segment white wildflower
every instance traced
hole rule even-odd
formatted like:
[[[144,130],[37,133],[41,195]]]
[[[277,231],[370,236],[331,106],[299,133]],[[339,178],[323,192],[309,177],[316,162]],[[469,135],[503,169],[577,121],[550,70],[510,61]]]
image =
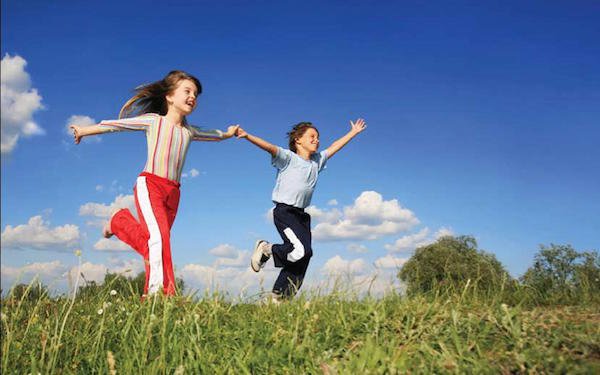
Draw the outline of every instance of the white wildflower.
[[[104,311],[102,308],[97,311],[98,315],[102,315]]]
[[[117,291],[113,289],[113,290],[110,291],[110,295],[113,296],[117,295]]]

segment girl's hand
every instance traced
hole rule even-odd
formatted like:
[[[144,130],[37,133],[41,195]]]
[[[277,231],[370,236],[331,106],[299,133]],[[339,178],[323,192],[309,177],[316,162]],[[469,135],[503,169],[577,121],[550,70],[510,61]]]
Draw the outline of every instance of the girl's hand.
[[[70,128],[73,132],[74,138],[74,142],[75,144],[79,144],[83,136],[80,132],[80,127],[76,125],[71,125]]]
[[[225,138],[230,138],[236,134],[238,130],[239,126],[240,125],[231,125],[233,126],[229,126],[227,132],[224,134]]]
[[[239,127],[236,134],[237,136],[237,138],[247,138],[248,136],[248,134],[243,128]]]
[[[351,132],[355,135],[361,132],[366,128],[366,124],[364,120],[361,117],[354,122],[350,121],[351,127]]]

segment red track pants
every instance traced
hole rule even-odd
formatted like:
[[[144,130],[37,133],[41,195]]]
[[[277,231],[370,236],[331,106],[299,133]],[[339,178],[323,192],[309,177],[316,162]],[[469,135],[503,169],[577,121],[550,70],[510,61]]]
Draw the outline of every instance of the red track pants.
[[[145,265],[146,279],[144,294],[155,294],[162,285],[165,295],[174,295],[176,291],[176,284],[172,262],[170,240],[170,230],[176,217],[180,196],[179,183],[148,173],[144,172],[138,178],[133,191],[139,219],[139,223],[128,209],[122,209],[113,216],[110,224],[112,232],[121,240],[126,243],[143,256]]]

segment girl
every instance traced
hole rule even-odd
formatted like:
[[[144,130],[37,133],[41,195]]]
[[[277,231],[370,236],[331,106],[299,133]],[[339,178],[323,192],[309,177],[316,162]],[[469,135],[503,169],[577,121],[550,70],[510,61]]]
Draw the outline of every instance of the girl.
[[[310,215],[303,210],[310,204],[313,192],[317,182],[319,172],[323,170],[327,161],[353,138],[365,129],[366,125],[363,119],[359,119],[355,122],[350,122],[351,130],[325,150],[318,154],[319,140],[319,131],[309,122],[300,122],[288,133],[289,151],[274,145],[239,128],[237,132],[238,138],[245,138],[257,146],[270,153],[272,157],[272,163],[277,169],[276,183],[271,197],[275,205],[273,216],[275,225],[284,242],[280,244],[272,244],[263,240],[257,240],[251,259],[251,268],[258,273],[272,255],[276,267],[282,268],[273,288],[273,300],[278,301],[282,298],[293,297],[301,286],[308,266],[309,260],[313,253],[311,245]]]
[[[232,137],[239,126],[229,126],[227,132],[216,130],[202,130],[187,123],[186,117],[195,109],[202,87],[198,79],[182,71],[172,71],[160,81],[135,88],[136,94],[123,105],[118,120],[106,120],[92,126],[71,125],[74,135],[75,144],[79,144],[83,137],[110,132],[129,130],[145,131],[147,140],[147,160],[143,171],[137,179],[134,189],[134,194],[139,223],[128,209],[122,209],[114,213],[103,230],[104,237],[109,238],[114,234],[144,257],[146,276],[144,295],[156,293],[162,287],[165,295],[175,295],[176,285],[171,255],[170,240],[170,231],[176,216],[180,195],[180,179],[190,141],[219,141]]]

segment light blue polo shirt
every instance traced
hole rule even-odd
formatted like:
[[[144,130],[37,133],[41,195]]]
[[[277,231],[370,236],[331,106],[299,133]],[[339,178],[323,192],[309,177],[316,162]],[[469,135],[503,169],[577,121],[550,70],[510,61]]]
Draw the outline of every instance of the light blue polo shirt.
[[[328,159],[326,151],[312,154],[309,160],[305,160],[290,150],[278,146],[276,155],[272,157],[272,164],[278,169],[276,183],[272,195],[272,201],[282,203],[300,208],[305,208],[310,205],[313,192],[317,182],[319,172],[323,170]]]

